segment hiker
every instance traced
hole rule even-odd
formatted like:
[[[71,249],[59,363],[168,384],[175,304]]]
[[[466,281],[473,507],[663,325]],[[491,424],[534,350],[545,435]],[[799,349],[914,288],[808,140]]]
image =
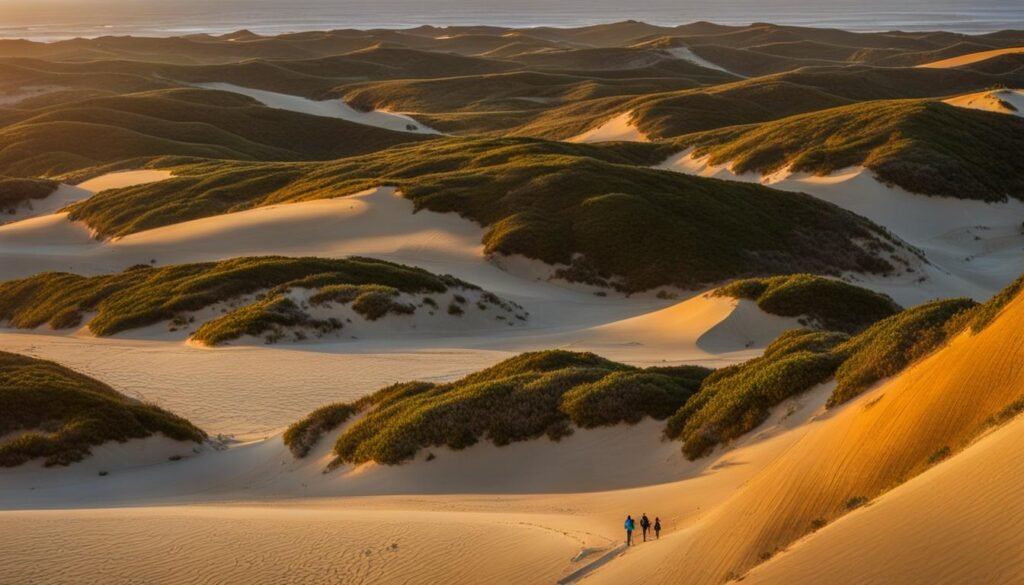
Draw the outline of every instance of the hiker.
[[[631,516],[627,515],[624,525],[626,532],[626,545],[631,547],[632,541],[632,534],[635,527],[635,523]]]
[[[654,525],[654,528],[656,539],[660,539],[660,535],[661,527],[660,518],[656,517]]]
[[[644,512],[640,521],[640,525],[642,529],[643,541],[646,542],[647,536],[652,523],[650,521]]]

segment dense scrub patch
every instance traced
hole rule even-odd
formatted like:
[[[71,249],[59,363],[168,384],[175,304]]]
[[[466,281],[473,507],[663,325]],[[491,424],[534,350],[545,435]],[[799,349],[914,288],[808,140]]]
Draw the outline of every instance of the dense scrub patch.
[[[60,184],[55,181],[43,179],[8,177],[0,175],[0,213],[13,214],[22,206],[34,199],[42,199],[53,193]]]
[[[565,278],[637,292],[666,284],[691,288],[741,275],[801,272],[832,274],[847,271],[883,273],[892,270],[893,240],[873,223],[838,207],[802,194],[783,192],[756,185],[714,180],[636,166],[653,164],[671,153],[664,146],[622,143],[600,146],[505,138],[436,140],[427,145],[395,147],[368,157],[355,157],[322,164],[298,163],[258,164],[212,162],[176,167],[174,179],[97,195],[72,207],[71,218],[84,221],[103,234],[117,236],[185,220],[274,203],[343,196],[373,187],[393,185],[419,208],[459,214],[489,228],[483,238],[486,253],[519,254],[569,268],[558,273]]]
[[[771,408],[789,397],[801,394],[815,386],[834,378],[837,384],[826,405],[834,406],[850,400],[880,380],[898,373],[917,360],[936,350],[963,327],[964,318],[977,304],[964,298],[932,302],[903,311],[879,321],[859,334],[851,337],[843,333],[796,330],[785,333],[769,346],[761,357],[716,371],[705,380],[697,394],[668,419],[665,435],[683,441],[683,451],[691,460],[706,455],[718,444],[734,439],[755,428],[767,418]]]
[[[11,111],[0,122],[0,142],[6,145],[0,153],[0,173],[21,176],[58,176],[95,166],[133,161],[134,166],[154,157],[172,155],[244,160],[326,160],[341,156],[366,153],[397,144],[422,141],[424,136],[370,127],[339,119],[308,115],[266,107],[247,97],[227,93],[195,89],[169,89],[114,96],[91,97],[42,109]]]
[[[731,127],[704,133],[687,135],[678,139],[679,146],[694,146],[697,156],[710,155],[713,164],[730,164],[736,173],[752,171],[766,173],[788,167],[793,171],[823,174],[858,165],[868,167],[882,180],[921,194],[1004,202],[1009,197],[1024,198],[1024,161],[1016,154],[1024,150],[1024,120],[989,112],[955,107],[938,101],[918,100],[888,100],[867,102],[804,114],[756,125]]]
[[[968,299],[952,299],[931,302],[912,308],[879,322],[837,349],[838,353],[844,356],[844,361],[835,374],[837,385],[828,402],[829,406],[840,404],[858,395],[877,381],[896,374],[915,361],[929,354],[946,342],[959,328],[956,324],[960,315],[969,313],[978,304]]]
[[[174,440],[202,442],[206,434],[186,420],[155,406],[142,403],[122,395],[103,383],[55,363],[6,352],[0,352],[0,467],[12,467],[41,457],[47,466],[71,464],[89,455],[91,447],[111,441],[121,442],[160,433]]]
[[[806,274],[737,280],[716,290],[714,295],[753,300],[764,311],[772,314],[789,317],[807,316],[817,325],[824,329],[854,334],[858,333],[874,323],[899,312],[902,308],[888,296],[837,280]]]
[[[284,440],[298,457],[306,453],[317,438],[359,410],[365,414],[339,435],[334,450],[338,463],[362,463],[370,460],[393,465],[411,458],[422,448],[445,446],[459,450],[486,438],[499,446],[546,435],[554,441],[571,433],[573,424],[586,428],[627,422],[634,423],[647,416],[661,420],[683,404],[710,370],[694,367],[640,369],[613,362],[592,354],[556,350],[523,354],[448,384],[413,383],[390,386],[355,403],[326,406],[289,428]]]
[[[283,294],[293,288],[331,291],[334,286],[372,286],[410,293],[441,293],[451,288],[468,289],[477,288],[448,275],[438,276],[421,269],[368,258],[328,259],[319,258],[247,257],[212,263],[183,264],[164,267],[136,266],[119,273],[89,277],[66,273],[45,273],[0,284],[0,320],[19,328],[32,328],[47,324],[56,329],[78,326],[87,314],[96,313],[87,326],[94,334],[104,336],[173,319],[181,315],[249,294],[260,293],[264,295],[253,304],[241,307],[207,323],[196,332],[197,340],[213,344],[244,335],[261,333],[276,325],[305,325],[317,328],[338,328],[340,324],[312,320]],[[394,310],[393,306],[382,307],[369,299],[358,312],[377,319],[385,312]]]
[[[794,330],[783,334],[767,348],[763,356],[743,363],[717,371],[706,379],[699,392],[670,418],[666,427],[666,436],[683,441],[683,452],[691,459],[696,459],[710,452],[715,445],[734,439],[752,430],[766,420],[772,407],[789,397],[800,394],[832,377],[842,358],[832,350],[849,338],[845,334],[804,330]]]

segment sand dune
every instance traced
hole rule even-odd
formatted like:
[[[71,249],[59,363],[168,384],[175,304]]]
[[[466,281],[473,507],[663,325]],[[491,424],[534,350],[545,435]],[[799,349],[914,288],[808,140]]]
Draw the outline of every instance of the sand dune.
[[[364,112],[352,108],[342,100],[317,101],[291,95],[244,87],[226,83],[213,82],[192,84],[202,88],[237,93],[251,97],[269,107],[318,116],[338,118],[356,123],[395,131],[425,134],[440,134],[440,132],[426,126],[407,115],[379,110]]]
[[[764,176],[754,173],[736,175],[725,165],[711,165],[706,158],[697,158],[690,149],[669,159],[659,167],[702,176],[761,183],[780,189],[808,193],[870,219],[925,253],[930,263],[916,266],[916,272],[902,277],[879,279],[860,276],[857,283],[890,295],[902,305],[909,306],[937,298],[966,296],[985,301],[1018,276],[1024,261],[1024,232],[1019,228],[1024,219],[1024,202],[1015,199],[1002,203],[923,196],[881,183],[865,168],[851,168],[823,177],[783,171]]]
[[[826,582],[841,584],[926,582],[935,585],[969,583],[1014,584],[1024,572],[1024,537],[1012,527],[1024,522],[1024,505],[1020,481],[1024,474],[1021,446],[1024,442],[1024,420],[1013,422],[946,463],[879,498],[872,506],[845,517],[749,573],[744,583],[797,585]]]
[[[613,141],[646,142],[651,140],[632,123],[633,112],[629,111],[618,115],[604,122],[598,126],[566,140],[567,142],[582,143],[604,142]]]
[[[951,58],[940,60],[919,65],[916,67],[933,68],[949,68],[958,67],[987,60],[1001,55],[1021,53],[1024,52],[1024,47],[1013,47],[972,53]]]
[[[1024,116],[1024,90],[1014,89],[1004,89],[1000,90],[988,90],[943,100],[947,103],[955,106],[1020,116]]]
[[[6,475],[0,489],[0,507],[89,507],[78,510],[4,512],[5,526],[18,530],[20,538],[5,540],[0,549],[12,561],[0,568],[0,581],[9,575],[30,575],[46,582],[101,570],[114,582],[130,577],[158,583],[173,575],[176,582],[202,582],[229,577],[244,582],[275,582],[286,568],[311,583],[436,582],[440,570],[446,583],[551,583],[593,561],[618,544],[623,511],[661,515],[667,534],[681,533],[804,435],[804,424],[818,414],[830,389],[825,387],[785,404],[765,425],[720,455],[694,464],[682,461],[676,444],[658,442],[659,425],[651,423],[580,432],[557,444],[536,441],[499,448],[482,444],[461,452],[438,450],[435,461],[420,460],[398,467],[366,467],[320,474],[327,444],[323,444],[306,460],[294,461],[277,438],[165,463],[153,469],[126,470],[103,478],[71,468],[63,478],[34,471]],[[56,521],[70,554],[40,562]],[[174,545],[173,572],[148,536],[157,525]],[[485,560],[472,571],[450,568],[451,550]],[[666,550],[667,540],[638,547],[637,551]],[[330,497],[342,494],[382,494],[411,494],[403,496]],[[244,543],[246,562],[236,563],[240,543]],[[128,555],[109,555],[112,543]],[[643,485],[633,489],[601,490],[623,485]]]
[[[174,175],[171,171],[155,169],[142,169],[138,170],[119,171],[108,173],[85,181],[76,185],[77,187],[94,193],[104,190],[130,187],[165,180]]]
[[[1010,303],[993,323],[976,335],[964,333],[947,346],[866,395],[821,419],[803,438],[751,480],[737,494],[685,538],[679,538],[659,560],[637,556],[614,564],[599,574],[594,583],[718,583],[729,576],[739,577],[760,561],[809,532],[815,519],[832,520],[847,512],[852,498],[873,498],[922,471],[944,450],[955,453],[983,429],[987,418],[1020,397],[1024,381],[1024,336],[1018,324],[1024,316],[1024,294]],[[993,568],[979,567],[978,574],[993,571],[1006,576],[1015,575],[1006,565]],[[940,549],[929,549],[915,563],[930,562]],[[943,529],[945,543],[954,544],[957,538]],[[971,392],[964,392],[965,381],[971,381]],[[988,563],[987,557],[979,557],[973,562]],[[959,476],[959,482],[971,482],[969,477]],[[1018,565],[1004,554],[997,557]],[[998,500],[984,504],[995,506],[998,510]],[[926,487],[917,494],[930,493]],[[843,520],[834,529],[841,530]]]

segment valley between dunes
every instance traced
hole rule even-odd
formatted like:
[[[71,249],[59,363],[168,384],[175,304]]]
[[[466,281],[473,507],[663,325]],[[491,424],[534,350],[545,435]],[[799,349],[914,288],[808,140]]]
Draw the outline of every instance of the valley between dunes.
[[[1020,145],[1024,145],[1024,33],[864,33],[762,24],[735,27],[702,22],[670,27],[632,21],[574,29],[465,27],[325,31],[266,37],[247,31],[151,39],[116,36],[49,43],[0,40],[0,379],[0,518],[0,585],[73,584],[618,585],[1018,583],[1024,571],[1024,452],[1024,201]],[[625,515],[660,519],[661,536],[624,545]]]

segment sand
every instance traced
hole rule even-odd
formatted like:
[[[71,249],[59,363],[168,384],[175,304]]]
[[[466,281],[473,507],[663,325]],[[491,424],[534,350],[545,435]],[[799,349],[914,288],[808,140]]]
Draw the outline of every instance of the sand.
[[[702,176],[761,183],[779,189],[802,192],[830,202],[872,220],[926,255],[929,264],[914,263],[915,272],[894,278],[872,278],[860,275],[847,275],[856,283],[888,294],[905,307],[933,299],[966,296],[985,301],[1016,278],[1024,265],[1024,232],[1019,228],[1024,220],[1024,202],[1015,199],[1004,203],[993,203],[918,195],[878,181],[868,169],[857,167],[841,170],[827,176],[813,176],[784,170],[764,176],[754,173],[734,174],[727,165],[711,165],[706,158],[695,157],[690,149],[666,160],[660,168]]]
[[[602,123],[598,126],[566,140],[566,142],[579,143],[587,143],[617,141],[642,142],[650,142],[649,137],[637,128],[632,122],[633,112],[629,111],[618,115]]]
[[[999,56],[1009,54],[1015,54],[1024,52],[1024,47],[1014,47],[971,53],[951,58],[940,60],[919,65],[916,67],[933,68],[951,68],[958,67],[987,60]]]
[[[956,97],[943,100],[947,103],[955,106],[1020,116],[1024,116],[1024,90],[1014,89],[1004,89],[1000,90],[988,90]]]
[[[651,557],[632,556],[603,569],[592,583],[720,583],[725,576],[739,577],[763,559],[810,532],[814,519],[832,520],[847,513],[851,497],[873,498],[924,471],[918,481],[927,482],[904,502],[924,515],[933,487],[964,492],[992,490],[994,500],[952,500],[946,505],[931,508],[930,514],[956,522],[969,517],[998,515],[1003,509],[1001,503],[1020,496],[1019,482],[1003,480],[1003,472],[994,471],[1008,460],[993,455],[987,464],[970,462],[973,447],[950,460],[969,459],[961,465],[986,467],[973,474],[959,475],[944,462],[928,470],[928,460],[945,447],[956,453],[985,428],[985,419],[1020,397],[1024,381],[1024,336],[1018,324],[1024,315],[1024,296],[1017,297],[992,324],[976,336],[966,332],[939,351],[839,409],[815,420],[802,438],[749,481],[724,504],[686,535],[672,538],[672,549]],[[841,562],[860,565],[849,582],[902,582],[898,576],[909,566],[920,566],[951,554],[941,563],[948,568],[956,558],[965,563],[952,575],[1002,575],[998,582],[1018,575],[1012,569],[1020,565],[1019,549],[978,556],[955,548],[962,537],[945,525],[931,543],[912,542],[917,550],[889,549],[888,579],[856,581],[886,567],[872,567],[852,549],[830,549],[810,563],[822,563],[838,555]],[[885,534],[884,526],[899,527],[914,517],[883,514],[883,497],[873,518],[886,518],[861,534]],[[873,505],[821,532],[822,538],[841,531],[859,514],[869,514]],[[1021,542],[1006,522],[989,525],[989,530],[1004,525],[1012,542]],[[949,574],[938,582],[963,582]],[[973,511],[947,512],[958,505]],[[1009,515],[1019,514],[1019,505],[1007,511]],[[971,392],[964,392],[965,381],[970,381]],[[1014,423],[1018,437],[1021,422]],[[794,557],[801,545],[793,546]]]
[[[665,51],[675,58],[684,60],[699,66],[728,73],[737,77],[746,78],[746,76],[739,75],[716,64],[700,57],[693,52],[689,47],[671,47]]]
[[[405,114],[380,110],[365,112],[354,109],[341,99],[318,101],[291,95],[233,85],[228,83],[211,82],[192,84],[198,87],[241,94],[251,97],[269,107],[317,116],[337,118],[364,125],[377,127],[395,131],[422,134],[441,134],[440,132],[428,127]]]

